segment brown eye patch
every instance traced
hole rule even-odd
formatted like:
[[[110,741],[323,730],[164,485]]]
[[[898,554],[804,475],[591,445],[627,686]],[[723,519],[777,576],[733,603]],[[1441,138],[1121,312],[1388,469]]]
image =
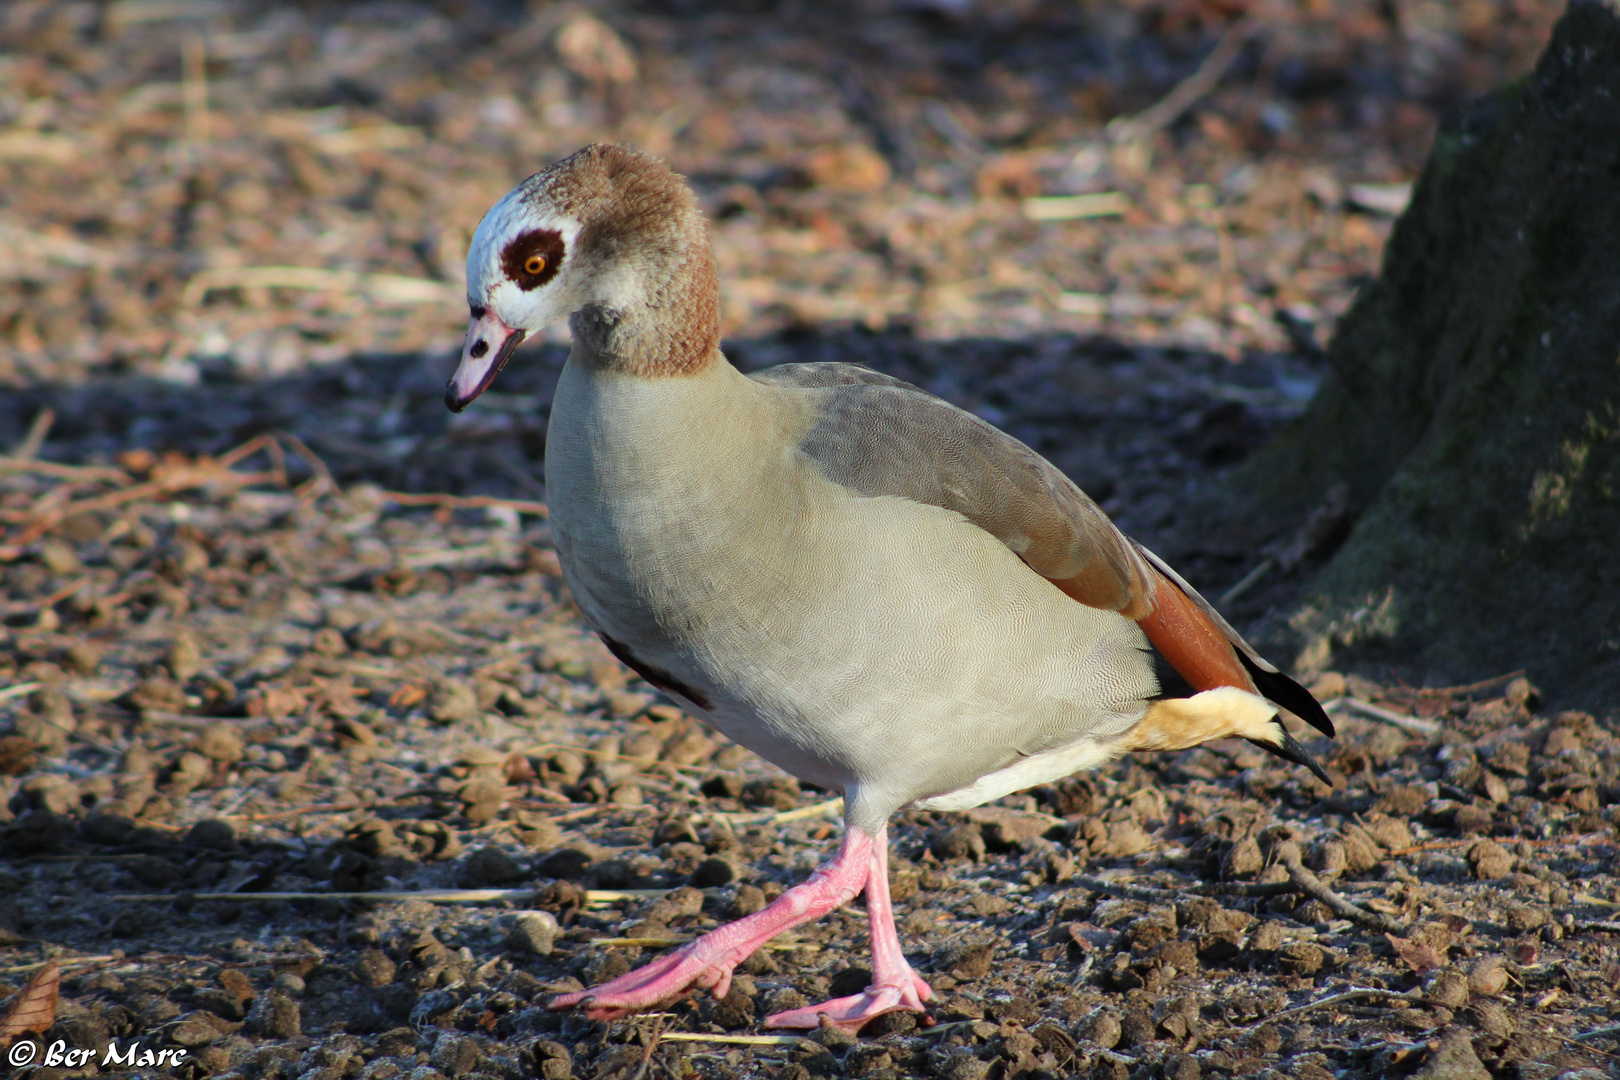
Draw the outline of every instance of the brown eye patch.
[[[564,242],[558,230],[528,230],[509,242],[501,252],[501,264],[504,275],[526,292],[544,285],[554,277],[560,268],[565,252]]]

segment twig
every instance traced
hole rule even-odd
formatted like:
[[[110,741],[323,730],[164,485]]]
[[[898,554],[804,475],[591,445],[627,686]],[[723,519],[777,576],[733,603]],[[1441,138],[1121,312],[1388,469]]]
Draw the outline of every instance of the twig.
[[[520,513],[549,517],[549,511],[545,504],[532,501],[506,499],[487,496],[461,496],[433,493],[408,493],[385,490],[378,493],[383,500],[406,506],[427,506],[457,508],[508,508]]]
[[[1276,561],[1268,555],[1247,574],[1218,598],[1216,604],[1218,608],[1226,608],[1258,583],[1275,567]]]
[[[746,1046],[797,1046],[806,1040],[803,1036],[774,1035],[715,1035],[700,1033],[678,1032],[673,1033],[667,1032],[660,1037],[664,1041],[703,1042],[723,1045]]]
[[[1615,933],[1620,933],[1620,922],[1612,921],[1597,921],[1591,922],[1577,923],[1574,928],[1577,932],[1587,930]]]
[[[1214,896],[1231,896],[1249,898],[1262,898],[1299,892],[1298,888],[1291,882],[1264,883],[1220,882],[1200,884],[1193,887],[1195,891],[1203,895]]]
[[[1070,880],[1084,887],[1098,891],[1147,902],[1162,902],[1180,900],[1190,893],[1211,896],[1268,897],[1300,892],[1300,888],[1291,882],[1283,883],[1239,883],[1233,882],[1193,883],[1181,889],[1164,889],[1112,881],[1085,875],[1077,875]]]
[[[658,1013],[653,1016],[653,1028],[642,1053],[642,1062],[631,1080],[644,1080],[650,1068],[653,1056],[656,1053],[668,1014]]]
[[[1060,221],[1124,215],[1130,211],[1132,204],[1129,196],[1116,190],[1082,195],[1029,197],[1022,200],[1021,206],[1024,216],[1032,221]]]
[[[281,288],[339,292],[359,295],[369,300],[402,304],[465,303],[460,291],[447,284],[427,279],[391,274],[369,274],[295,266],[220,267],[204,270],[192,278],[182,293],[181,302],[184,307],[197,307],[210,291],[233,288]]]
[[[627,900],[636,900],[660,897],[667,894],[670,890],[664,889],[623,889],[619,890],[593,890],[586,893],[586,904],[599,904],[615,903]]]
[[[1368,718],[1379,720],[1401,728],[1421,734],[1430,735],[1438,733],[1441,729],[1439,724],[1413,716],[1407,716],[1348,696],[1333,699],[1323,703],[1324,710],[1344,708]]]
[[[1262,1017],[1245,1026],[1252,1026],[1262,1023],[1271,1023],[1286,1017],[1299,1014],[1321,1007],[1356,999],[1381,997],[1412,1001],[1416,1000],[1406,992],[1373,988],[1353,988],[1311,1002]]]
[[[195,901],[221,901],[238,902],[246,900],[276,901],[291,900],[368,900],[380,902],[399,902],[419,900],[435,903],[488,903],[506,900],[527,901],[534,897],[533,889],[448,889],[444,890],[349,892],[279,892],[116,894],[109,898],[116,902],[140,903],[147,902],[171,902],[182,896]]]
[[[147,724],[196,729],[201,729],[224,724],[243,730],[250,729],[274,722],[281,718],[268,716],[260,717],[229,717],[192,715],[152,709],[142,709],[140,715],[141,721]]]
[[[39,688],[43,684],[37,681],[31,681],[12,685],[0,690],[0,701],[8,700],[12,698],[26,695]]]
[[[376,806],[388,805],[398,801],[397,798],[373,804],[360,802],[349,804],[314,804],[278,812],[268,812],[245,814],[221,814],[222,817],[253,822],[276,820],[308,814],[323,813],[344,813],[352,811],[370,809]]]
[[[125,956],[121,954],[65,958],[58,957],[36,963],[0,968],[0,974],[20,974],[39,970],[54,960],[59,966],[64,967],[116,962],[124,960]]]
[[[1259,26],[1258,21],[1243,17],[1228,27],[1212,51],[1192,74],[1180,82],[1163,98],[1153,106],[1133,116],[1116,118],[1107,125],[1104,135],[1114,144],[1137,142],[1174,123],[1195,103],[1214,89],[1240,55],[1243,47]]]
[[[1577,893],[1572,898],[1574,902],[1586,905],[1611,908],[1620,908],[1620,903],[1584,893]]]
[[[1610,1037],[1620,1035],[1620,1025],[1612,1025],[1580,1034],[1573,1037],[1575,1041]]]
[[[209,140],[209,126],[206,41],[202,34],[189,34],[182,40],[182,89],[185,137],[190,166],[195,168],[201,165]]]
[[[56,418],[55,411],[48,407],[43,407],[35,415],[22,440],[11,451],[10,456],[14,462],[28,462],[36,456]]]
[[[68,481],[128,483],[132,478],[121,470],[108,467],[86,466],[76,466],[47,461],[18,459],[14,457],[0,457],[0,473],[27,473]]]
[[[1537,1032],[1559,1040],[1569,1045],[1578,1047],[1588,1053],[1595,1054],[1614,1060],[1620,1060],[1620,1056],[1594,1047],[1588,1046],[1579,1041],[1579,1037],[1570,1037],[1554,1031],[1542,1031]]]
[[[1279,845],[1282,865],[1287,869],[1291,880],[1301,891],[1320,901],[1337,914],[1358,924],[1386,933],[1404,935],[1408,929],[1406,923],[1356,905],[1337,894],[1301,863],[1297,848],[1291,845]]]
[[[1445,694],[1464,694],[1486,689],[1510,681],[1515,678],[1525,675],[1526,669],[1521,668],[1509,673],[1496,676],[1473,683],[1456,686],[1437,688],[1430,692]]]
[[[1085,888],[1126,898],[1152,902],[1161,902],[1178,898],[1181,894],[1174,890],[1134,885],[1109,881],[1088,875],[1075,875],[1071,881]]]
[[[322,487],[317,493],[341,494],[341,489],[324,460],[302,440],[291,432],[280,430],[275,433],[279,439],[286,440],[292,447],[310,466]]]
[[[839,814],[843,812],[844,802],[842,796],[809,806],[786,811],[749,814],[745,813],[725,813],[719,812],[709,813],[709,817],[723,820],[730,824],[764,823],[781,824],[823,816]]]
[[[844,801],[843,796],[814,805],[776,813],[769,819],[772,823],[780,824],[822,816],[840,815],[844,809]]]

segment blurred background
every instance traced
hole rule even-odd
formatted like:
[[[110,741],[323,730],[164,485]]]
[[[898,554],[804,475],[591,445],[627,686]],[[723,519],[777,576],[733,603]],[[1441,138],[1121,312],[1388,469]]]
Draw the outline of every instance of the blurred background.
[[[1218,468],[1239,459],[1308,400],[1332,325],[1369,275],[1445,110],[1528,71],[1562,5],[1556,0],[876,0],[811,3],[258,3],[228,0],[14,1],[0,12],[0,379],[0,426],[12,446],[44,405],[56,413],[38,453],[89,461],[134,445],[216,451],[272,426],[296,431],[344,477],[373,476],[404,487],[537,493],[545,398],[568,330],[531,345],[478,409],[452,420],[436,402],[464,327],[464,246],[485,208],[524,176],[591,140],[623,141],[668,158],[698,189],[720,262],[728,349],[741,365],[838,356],[882,365],[966,405],[1050,453],[1129,525],[1151,530],[1172,512],[1120,487],[1132,466]],[[1182,442],[1136,447],[1126,435],[1081,446],[1075,426],[1154,423]]]

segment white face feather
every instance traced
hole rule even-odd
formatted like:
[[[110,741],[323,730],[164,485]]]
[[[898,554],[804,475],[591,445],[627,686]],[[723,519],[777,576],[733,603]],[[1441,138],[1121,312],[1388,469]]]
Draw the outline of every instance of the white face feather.
[[[476,230],[469,249],[466,268],[469,306],[474,309],[484,308],[509,327],[533,333],[573,312],[585,302],[578,289],[583,275],[578,273],[576,243],[581,227],[578,221],[543,210],[526,197],[528,184],[513,189],[485,214]],[[512,279],[502,257],[514,242],[534,231],[551,231],[560,235],[563,246],[561,268],[544,284],[526,289]]]

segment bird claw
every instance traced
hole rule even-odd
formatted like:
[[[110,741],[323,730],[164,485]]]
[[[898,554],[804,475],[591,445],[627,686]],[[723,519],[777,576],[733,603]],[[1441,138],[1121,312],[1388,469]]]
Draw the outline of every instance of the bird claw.
[[[781,1012],[767,1017],[763,1025],[768,1028],[811,1029],[831,1027],[853,1034],[878,1016],[897,1011],[914,1011],[923,1013],[925,1023],[930,1023],[924,1001],[933,996],[933,992],[921,978],[912,973],[909,986],[872,986],[859,994],[831,1000],[820,1004]]]

